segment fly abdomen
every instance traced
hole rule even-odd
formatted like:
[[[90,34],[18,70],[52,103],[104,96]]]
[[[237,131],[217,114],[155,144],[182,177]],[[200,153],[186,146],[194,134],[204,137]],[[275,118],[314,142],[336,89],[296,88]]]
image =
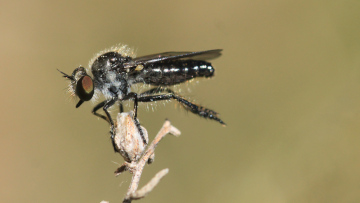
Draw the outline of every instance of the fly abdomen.
[[[139,75],[142,81],[148,84],[157,85],[173,85],[178,84],[197,77],[212,77],[214,74],[214,69],[210,63],[204,61],[192,60],[180,60],[176,61],[151,64],[147,66],[142,70],[142,74]]]

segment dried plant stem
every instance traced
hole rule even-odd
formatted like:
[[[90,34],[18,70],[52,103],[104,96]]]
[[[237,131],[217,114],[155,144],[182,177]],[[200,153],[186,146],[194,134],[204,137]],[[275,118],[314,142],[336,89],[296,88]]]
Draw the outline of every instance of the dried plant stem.
[[[153,188],[157,185],[161,178],[165,176],[168,173],[169,169],[164,169],[159,172],[144,186],[141,189],[137,190],[142,173],[145,165],[148,161],[152,154],[153,154],[158,143],[169,133],[175,136],[180,136],[180,131],[171,125],[170,121],[166,120],[161,129],[158,133],[154,139],[138,162],[126,162],[115,171],[116,176],[122,172],[128,170],[133,174],[131,182],[129,188],[123,201],[124,203],[128,203],[134,200],[140,199],[144,197],[153,190]]]
[[[150,192],[151,192],[154,187],[159,183],[160,179],[164,177],[169,171],[167,168],[160,171],[144,186],[140,189],[136,191],[131,194],[131,199],[139,199],[144,197]]]

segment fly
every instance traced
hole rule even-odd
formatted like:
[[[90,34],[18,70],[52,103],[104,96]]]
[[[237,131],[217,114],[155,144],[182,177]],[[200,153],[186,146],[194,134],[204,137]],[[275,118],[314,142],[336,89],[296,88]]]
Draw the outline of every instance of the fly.
[[[185,82],[195,78],[202,77],[208,78],[213,76],[215,71],[211,64],[206,61],[221,56],[221,49],[193,52],[168,52],[144,56],[135,58],[131,56],[131,50],[125,46],[120,47],[100,54],[90,63],[90,69],[86,71],[82,66],[76,68],[70,76],[60,71],[64,77],[70,80],[70,92],[81,100],[75,105],[77,109],[83,102],[88,101],[95,97],[100,93],[104,95],[105,101],[98,104],[93,108],[92,113],[97,116],[107,121],[111,126],[111,138],[114,145],[114,133],[115,128],[114,123],[108,111],[109,107],[113,106],[116,102],[120,102],[120,112],[124,111],[121,102],[128,100],[134,101],[134,118],[137,118],[138,102],[153,102],[163,100],[175,100],[181,104],[187,110],[202,117],[214,120],[225,126],[225,124],[218,116],[216,112],[196,104],[187,100],[168,87]],[[131,86],[138,83],[148,84],[156,87],[141,93],[131,92]],[[102,108],[106,115],[105,116],[96,112]],[[142,133],[139,122],[137,125],[141,135]],[[143,143],[148,143],[143,135]],[[93,76],[92,78],[87,72],[91,72]]]

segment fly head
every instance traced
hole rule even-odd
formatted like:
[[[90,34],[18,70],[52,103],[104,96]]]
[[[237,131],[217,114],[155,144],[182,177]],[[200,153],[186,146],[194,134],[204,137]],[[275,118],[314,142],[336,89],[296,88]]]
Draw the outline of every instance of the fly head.
[[[73,72],[71,76],[64,73],[60,71],[64,76],[62,76],[70,80],[70,89],[71,93],[79,97],[80,101],[77,103],[76,108],[78,108],[84,101],[88,101],[93,97],[94,93],[94,86],[93,79],[88,75],[83,67],[77,67]]]

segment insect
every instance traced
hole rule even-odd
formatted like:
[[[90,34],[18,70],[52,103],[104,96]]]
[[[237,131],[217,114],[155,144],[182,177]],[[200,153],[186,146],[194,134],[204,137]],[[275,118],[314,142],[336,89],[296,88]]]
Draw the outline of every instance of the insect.
[[[88,101],[95,97],[100,93],[104,95],[105,101],[101,102],[94,107],[92,111],[93,114],[107,121],[111,126],[111,131],[115,130],[113,121],[108,111],[109,107],[113,106],[116,102],[120,102],[120,112],[124,111],[121,102],[128,100],[134,101],[134,117],[137,117],[138,102],[153,102],[163,100],[175,100],[181,104],[187,110],[202,117],[214,120],[225,126],[225,124],[218,116],[216,112],[196,104],[187,100],[168,87],[185,82],[195,78],[202,77],[208,78],[214,76],[214,69],[210,63],[204,60],[213,59],[221,55],[221,49],[193,52],[168,52],[138,57],[133,57],[131,49],[126,46],[122,46],[102,52],[91,61],[88,70],[80,66],[74,70],[72,74],[68,75],[60,71],[64,77],[70,80],[69,91],[80,99],[76,106],[77,109],[83,102]],[[131,86],[138,83],[142,83],[151,85],[156,87],[141,93],[131,92]],[[105,116],[96,112],[102,108],[106,115]],[[137,123],[140,133],[143,134],[139,123]],[[148,143],[143,135],[143,143]],[[92,73],[93,78],[87,73]],[[113,132],[111,137],[113,142]]]

